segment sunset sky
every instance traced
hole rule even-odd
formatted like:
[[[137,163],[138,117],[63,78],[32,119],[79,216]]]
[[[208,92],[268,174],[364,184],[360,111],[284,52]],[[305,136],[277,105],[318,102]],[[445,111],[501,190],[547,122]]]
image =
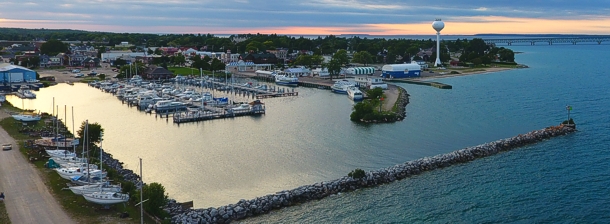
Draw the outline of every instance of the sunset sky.
[[[81,0],[47,0],[31,1],[1,0],[0,5],[0,27],[67,29],[74,29],[94,31],[151,33],[201,33],[224,34],[257,33],[300,34],[349,34],[400,35],[435,34],[430,25],[435,18],[441,18],[446,24],[443,34],[465,35],[482,33],[555,34],[610,34],[610,1],[602,0],[554,1],[532,1],[520,0],[504,1],[474,0],[466,1],[444,0],[431,1],[387,0],[284,0],[280,1],[258,0]]]

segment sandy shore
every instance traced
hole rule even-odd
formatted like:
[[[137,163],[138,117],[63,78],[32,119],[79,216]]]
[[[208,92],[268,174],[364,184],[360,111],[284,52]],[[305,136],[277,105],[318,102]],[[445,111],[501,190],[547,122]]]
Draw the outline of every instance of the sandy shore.
[[[435,72],[436,73],[422,72],[422,77],[417,79],[420,80],[424,80],[435,79],[453,77],[463,76],[474,75],[486,74],[503,71],[516,69],[518,68],[496,67],[492,67],[490,68],[481,68],[484,70],[478,71],[468,71],[464,72],[457,70],[455,70],[461,73],[459,74],[449,74],[452,70],[451,69],[443,70],[434,70]],[[446,72],[447,74],[439,74],[439,72]]]

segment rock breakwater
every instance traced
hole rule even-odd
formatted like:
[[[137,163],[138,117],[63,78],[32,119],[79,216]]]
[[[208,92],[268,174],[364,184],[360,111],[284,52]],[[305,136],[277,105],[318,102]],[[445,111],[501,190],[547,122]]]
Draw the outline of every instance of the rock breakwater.
[[[182,210],[172,199],[165,208],[172,216],[171,223],[227,223],[249,217],[266,213],[272,210],[322,198],[342,192],[347,192],[362,188],[366,188],[388,183],[433,170],[471,161],[530,144],[536,143],[549,138],[568,134],[577,130],[570,127],[559,125],[537,130],[510,138],[500,140],[462,149],[448,153],[419,159],[377,170],[367,172],[365,177],[357,179],[346,176],[336,180],[321,182],[271,194],[249,200],[241,200],[237,203],[215,208]]]

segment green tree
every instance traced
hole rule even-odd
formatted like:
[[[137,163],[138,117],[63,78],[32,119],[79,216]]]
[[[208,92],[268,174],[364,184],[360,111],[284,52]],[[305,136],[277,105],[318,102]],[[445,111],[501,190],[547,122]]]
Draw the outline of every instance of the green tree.
[[[186,64],[186,59],[184,55],[180,54],[174,57],[174,62],[173,60],[174,65],[177,65],[182,66],[185,62]]]
[[[498,52],[499,58],[501,61],[512,62],[514,62],[514,52],[512,50],[504,48],[505,49],[500,49]]]
[[[336,60],[341,66],[345,66],[345,65],[349,64],[349,59],[347,53],[347,51],[342,49],[342,50],[337,51],[333,56],[332,58]]]
[[[158,217],[162,216],[162,211],[161,207],[166,204],[168,196],[166,195],[164,186],[159,183],[154,182],[148,185],[144,185],[143,190],[143,199],[149,199],[144,204],[144,209],[149,213]]]
[[[62,42],[58,40],[49,40],[41,45],[40,50],[41,54],[52,55],[56,55],[60,53],[66,52],[68,50],[68,46]]]
[[[323,65],[322,67],[327,69],[329,73],[330,78],[331,82],[334,76],[338,76],[340,74],[342,66],[340,62],[336,59],[333,57],[328,63]]]
[[[311,55],[306,54],[302,54],[298,56],[294,62],[294,64],[299,65],[305,66],[309,68],[311,68],[313,64],[313,56]]]
[[[211,70],[213,71],[224,70],[225,68],[225,64],[220,61],[219,59],[215,58],[213,58],[211,64]]]
[[[106,53],[106,47],[104,46],[100,46],[102,47],[97,48],[97,57],[99,58],[103,58],[101,57],[102,53]]]
[[[152,49],[148,48],[147,53],[149,55],[155,54],[154,53],[154,51]]]
[[[122,66],[127,65],[127,61],[123,59],[119,58],[115,60],[113,64],[115,66]]]
[[[99,74],[98,76],[99,80],[105,80],[106,79],[106,75],[104,74]]]
[[[364,64],[362,65],[367,66],[367,64],[372,63],[373,60],[373,56],[367,51],[360,51],[355,53],[354,53],[353,57],[352,62],[357,63]]]
[[[269,40],[264,42],[263,43],[264,47],[265,45],[265,49],[269,50],[273,50],[276,49],[273,41]]]
[[[154,51],[154,54],[157,55],[162,55],[163,52],[162,52],[160,48],[156,48]]]
[[[96,123],[89,123],[88,126],[88,131],[86,132],[88,137],[87,139],[91,146],[94,144],[99,143],[101,139],[101,134],[104,130],[99,123],[95,122]],[[78,136],[79,136],[80,142],[84,144],[85,140],[84,138],[86,127],[86,122],[82,122],[80,128],[77,132]]]

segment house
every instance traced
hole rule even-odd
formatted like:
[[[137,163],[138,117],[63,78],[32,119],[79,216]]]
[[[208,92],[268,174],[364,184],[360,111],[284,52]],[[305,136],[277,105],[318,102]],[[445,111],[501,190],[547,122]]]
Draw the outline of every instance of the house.
[[[58,55],[59,56],[53,56],[49,57],[49,59],[48,66],[51,67],[61,66],[62,64],[62,59],[63,59],[62,57]]]
[[[88,57],[86,55],[76,54],[70,54],[72,55],[67,55],[68,57],[68,65],[71,66],[85,66],[81,63]]]
[[[288,49],[286,48],[278,48],[274,50],[268,50],[266,51],[272,54],[276,55],[276,58],[283,60],[287,58],[288,53]]]
[[[173,77],[174,75],[172,72],[162,67],[151,65],[152,66],[148,66],[148,67],[144,73],[144,74],[143,78],[148,79],[168,79]]]
[[[101,59],[97,58],[88,57],[84,59],[81,64],[85,67],[92,68],[100,67],[100,60]]]
[[[276,64],[278,61],[277,57],[273,54],[269,53],[265,53],[259,54],[250,53],[248,54],[243,54],[239,57],[245,62],[253,62],[256,64]]]
[[[39,67],[44,68],[49,66],[50,57],[47,55],[41,55],[39,58]]]

